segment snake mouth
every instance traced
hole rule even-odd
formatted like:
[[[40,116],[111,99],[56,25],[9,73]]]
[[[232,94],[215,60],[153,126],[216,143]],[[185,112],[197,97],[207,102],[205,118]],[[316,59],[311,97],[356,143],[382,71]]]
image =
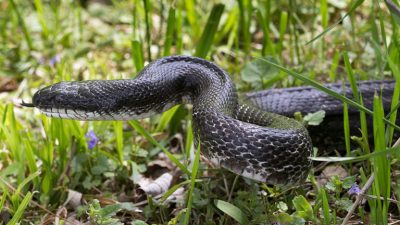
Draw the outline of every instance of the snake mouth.
[[[99,117],[101,111],[99,109],[99,105],[92,101],[82,89],[82,86],[75,82],[61,82],[41,89],[34,94],[32,98],[32,103],[25,103],[26,106],[35,107],[41,111],[47,116],[51,117],[68,119],[89,120],[104,119]]]

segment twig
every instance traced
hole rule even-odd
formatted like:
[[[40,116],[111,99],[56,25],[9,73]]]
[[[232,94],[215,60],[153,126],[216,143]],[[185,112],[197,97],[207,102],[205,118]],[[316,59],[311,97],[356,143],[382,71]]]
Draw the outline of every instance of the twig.
[[[372,173],[371,175],[364,186],[361,190],[351,208],[344,219],[341,225],[346,225],[355,210],[364,198],[365,195],[364,194],[371,186],[374,180],[374,174]]]
[[[231,200],[231,196],[232,197],[234,189],[236,185],[237,181],[239,177],[239,175],[236,175],[231,188],[230,193],[229,191],[228,202],[232,201]]]

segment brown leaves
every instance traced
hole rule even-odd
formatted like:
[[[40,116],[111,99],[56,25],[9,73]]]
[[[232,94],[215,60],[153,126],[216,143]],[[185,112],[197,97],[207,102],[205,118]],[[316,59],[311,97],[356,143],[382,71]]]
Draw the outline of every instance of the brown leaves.
[[[16,90],[18,87],[18,83],[15,78],[7,77],[0,77],[0,93],[3,92],[10,92]]]

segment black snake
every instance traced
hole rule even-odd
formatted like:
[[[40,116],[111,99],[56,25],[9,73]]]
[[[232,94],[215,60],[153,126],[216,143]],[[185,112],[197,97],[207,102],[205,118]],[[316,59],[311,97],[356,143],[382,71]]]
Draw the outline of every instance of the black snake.
[[[247,99],[259,107],[246,104],[240,104],[238,98],[235,87],[229,76],[223,69],[212,63],[203,59],[186,56],[169,56],[148,64],[134,79],[114,80],[94,80],[74,82],[62,82],[43,88],[35,93],[31,104],[24,105],[38,107],[46,116],[79,120],[129,120],[142,118],[163,112],[177,104],[188,103],[193,104],[193,125],[196,138],[196,144],[200,144],[202,153],[213,162],[236,173],[246,177],[271,184],[292,184],[300,182],[305,179],[312,164],[310,158],[312,150],[312,143],[307,130],[299,121],[286,117],[292,115],[296,111],[304,112],[323,109],[330,113],[340,112],[341,106],[340,102],[310,88],[293,88],[289,91],[275,90],[248,94]],[[307,102],[316,101],[315,108],[306,107],[302,102],[305,98]],[[287,116],[282,116],[268,111],[274,111]],[[393,88],[393,82],[389,84],[388,90]],[[296,94],[297,90],[303,93],[300,95]],[[374,84],[379,90],[379,84]],[[296,108],[299,104],[302,108]]]

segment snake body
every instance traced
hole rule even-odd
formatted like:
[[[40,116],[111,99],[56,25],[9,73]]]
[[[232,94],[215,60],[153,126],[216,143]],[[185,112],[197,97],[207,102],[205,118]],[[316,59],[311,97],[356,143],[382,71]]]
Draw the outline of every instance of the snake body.
[[[48,116],[62,118],[80,120],[127,120],[143,118],[163,112],[177,104],[188,103],[193,104],[193,125],[196,145],[201,145],[202,154],[215,163],[237,174],[256,180],[276,185],[293,184],[303,181],[306,177],[311,166],[310,158],[312,149],[311,139],[305,127],[299,121],[267,111],[274,111],[291,117],[293,113],[289,110],[306,112],[303,101],[317,101],[315,105],[326,106],[325,110],[336,113],[340,111],[341,103],[329,97],[317,93],[310,88],[291,89],[287,92],[282,90],[253,93],[248,95],[246,99],[259,107],[239,103],[235,87],[228,74],[222,69],[213,63],[200,58],[185,56],[170,56],[155,61],[146,66],[135,79],[115,80],[96,80],[73,82],[62,82],[43,88],[34,94],[31,105],[39,109]],[[296,90],[306,97],[302,100],[296,97]],[[273,97],[281,94],[285,96]]]
[[[170,56],[155,61],[146,66],[135,79],[113,80],[95,80],[75,82],[62,82],[43,88],[35,93],[32,100],[32,105],[39,108],[46,116],[78,120],[129,120],[147,117],[164,111],[177,104],[188,103],[193,104],[193,131],[196,138],[196,145],[200,144],[202,153],[213,162],[237,174],[256,180],[272,184],[292,184],[297,183],[305,179],[311,166],[311,141],[307,131],[299,121],[261,110],[255,107],[239,103],[235,87],[229,76],[223,69],[212,63],[203,59],[186,56]]]
[[[325,118],[319,126],[308,126],[307,128],[312,139],[313,146],[318,148],[320,154],[332,154],[333,151],[345,152],[345,146],[343,122],[343,103],[340,101],[310,86],[300,86],[302,87],[281,88],[266,90],[246,94],[247,99],[259,108],[292,118],[295,112],[300,112],[304,115],[321,110],[325,110]],[[373,100],[375,94],[382,97],[382,103],[385,113],[390,112],[392,99],[394,90],[396,84],[395,80],[374,80],[370,81],[361,81],[357,82],[357,91],[362,94],[363,103],[366,108],[373,109]],[[355,108],[350,106],[348,109],[350,132],[351,135],[361,136],[360,127],[360,112]],[[326,87],[351,99],[355,99],[350,84],[339,82],[325,85]],[[372,117],[367,117],[367,122],[370,144],[373,143]],[[400,117],[397,116],[396,124],[400,124]],[[400,134],[396,131],[395,138],[399,137]],[[359,147],[355,144],[354,147]]]

